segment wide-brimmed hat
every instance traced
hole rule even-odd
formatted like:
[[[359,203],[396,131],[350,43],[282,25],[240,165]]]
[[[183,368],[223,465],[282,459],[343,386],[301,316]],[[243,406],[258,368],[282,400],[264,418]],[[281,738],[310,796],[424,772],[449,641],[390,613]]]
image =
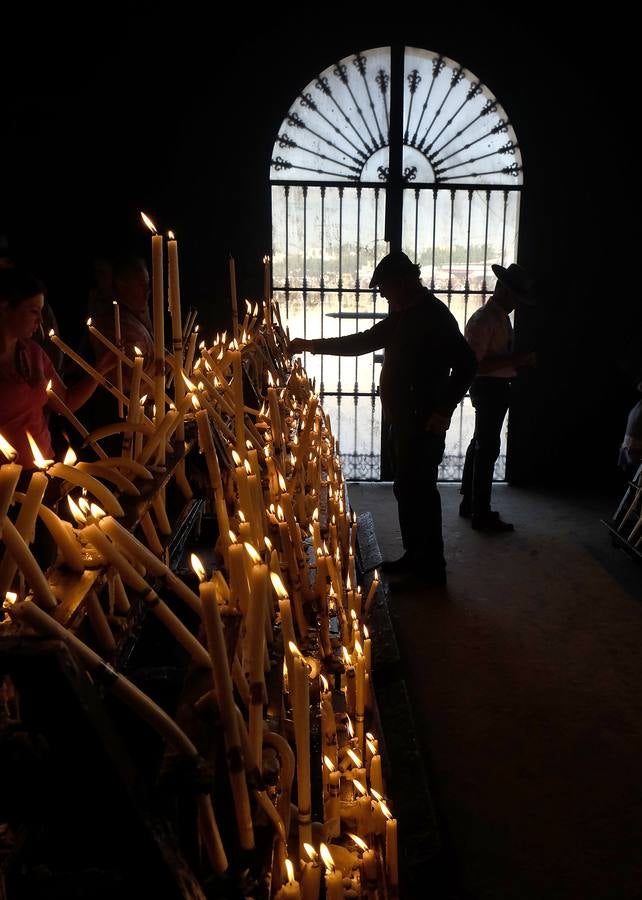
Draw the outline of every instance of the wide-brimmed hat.
[[[496,263],[491,266],[493,273],[496,275],[498,282],[511,291],[517,298],[521,302],[527,305],[535,305],[536,301],[535,288],[535,281],[523,267],[516,263],[512,263],[506,268]]]
[[[392,251],[381,259],[374,271],[369,285],[370,289],[380,285],[381,281],[387,278],[401,277],[411,275],[418,278],[420,274],[420,268],[418,264],[413,263],[407,255],[401,251]]]

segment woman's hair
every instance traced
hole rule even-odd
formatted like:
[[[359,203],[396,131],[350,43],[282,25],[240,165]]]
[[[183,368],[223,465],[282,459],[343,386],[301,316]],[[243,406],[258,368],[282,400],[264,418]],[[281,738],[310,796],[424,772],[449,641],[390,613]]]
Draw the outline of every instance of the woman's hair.
[[[8,302],[10,306],[15,307],[25,300],[41,294],[45,296],[46,292],[45,284],[37,277],[28,271],[16,268],[0,269],[0,301]]]

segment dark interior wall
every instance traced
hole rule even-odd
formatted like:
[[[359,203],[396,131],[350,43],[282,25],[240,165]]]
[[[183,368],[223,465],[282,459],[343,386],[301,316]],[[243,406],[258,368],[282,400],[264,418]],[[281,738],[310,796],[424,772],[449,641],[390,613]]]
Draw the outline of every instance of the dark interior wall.
[[[7,22],[0,62],[5,103],[0,147],[3,177],[0,230],[7,231],[13,250],[38,268],[47,281],[63,333],[72,341],[81,334],[92,256],[122,243],[148,254],[149,240],[138,213],[145,209],[161,230],[174,229],[179,239],[184,302],[198,306],[205,329],[225,324],[229,312],[228,255],[235,255],[240,297],[261,295],[261,258],[270,248],[269,158],[278,128],[297,91],[325,67],[353,51],[398,41],[439,51],[463,64],[494,92],[511,117],[523,153],[525,177],[521,219],[520,259],[537,277],[542,298],[536,311],[517,318],[521,345],[538,348],[540,365],[519,381],[511,427],[511,478],[522,483],[612,478],[627,411],[636,399],[633,383],[642,333],[637,271],[636,185],[631,120],[634,89],[632,39],[614,17],[578,32],[551,19],[546,10],[488,21],[489,16],[460,9],[435,21],[434,15],[358,25],[339,20],[337,10],[318,8],[315,18],[275,20],[233,9],[224,25],[202,7],[134,3],[93,8],[87,13],[47,9],[28,19],[25,13]]]

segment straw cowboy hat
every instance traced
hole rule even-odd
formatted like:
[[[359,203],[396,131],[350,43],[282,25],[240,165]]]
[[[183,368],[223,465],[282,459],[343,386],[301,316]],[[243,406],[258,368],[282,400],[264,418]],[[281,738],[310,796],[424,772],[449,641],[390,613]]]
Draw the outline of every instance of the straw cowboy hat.
[[[491,267],[493,272],[496,276],[499,283],[512,292],[520,302],[526,305],[535,305],[536,301],[535,290],[535,281],[523,267],[516,263],[512,263],[506,268],[495,263]]]

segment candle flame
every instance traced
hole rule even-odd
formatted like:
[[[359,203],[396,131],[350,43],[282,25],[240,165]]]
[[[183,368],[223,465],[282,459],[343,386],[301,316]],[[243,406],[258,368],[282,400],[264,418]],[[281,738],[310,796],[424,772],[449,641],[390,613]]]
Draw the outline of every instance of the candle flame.
[[[355,610],[351,608],[350,613],[351,618],[353,621],[353,626],[358,623],[357,622],[357,614]]]
[[[278,504],[277,507],[277,519],[282,522],[285,521],[284,513],[280,504]]]
[[[232,456],[236,466],[240,466],[242,461],[240,456],[237,451],[234,449],[232,451]]]
[[[363,628],[364,637],[367,641],[369,638],[369,631],[366,625],[364,625]]]
[[[362,762],[359,756],[355,752],[355,751],[350,748],[347,750],[347,754],[356,766],[357,768],[361,768]]]
[[[289,599],[287,591],[283,583],[281,577],[277,573],[271,572],[270,577],[275,592],[280,599]]]
[[[67,495],[67,501],[72,515],[77,524],[85,524],[87,520],[85,515],[78,504],[74,501],[71,495]]]
[[[371,794],[377,802],[381,803],[383,799],[382,795],[377,791],[373,788],[371,788],[370,792]]]
[[[235,543],[239,542],[237,540],[236,534],[230,529],[228,532],[229,537],[231,542],[235,544]]]
[[[90,506],[91,515],[96,519],[100,519],[106,516],[106,512],[100,507],[96,504],[92,502]]]
[[[288,492],[287,491],[287,486],[284,477],[279,471],[278,476],[279,487],[282,493]]]
[[[336,770],[336,768],[334,764],[330,758],[326,755],[325,756],[324,754],[323,759],[324,764],[330,773]]]
[[[386,818],[387,819],[392,819],[393,817],[391,812],[385,802],[381,799],[379,803],[381,810]]]
[[[351,664],[351,660],[350,655],[344,644],[342,647],[342,654],[344,661],[345,665],[349,665]]]
[[[53,459],[45,459],[42,454],[32,435],[27,430],[26,434],[31,448],[34,461],[37,468],[42,469],[46,469],[53,463]]]
[[[196,410],[200,410],[201,409],[201,405],[196,397],[193,393],[191,399],[192,404]]]
[[[172,230],[168,230],[167,236],[168,238],[168,240],[175,240],[175,236]]]
[[[92,320],[92,319],[93,318],[89,317],[86,322],[87,326],[91,326]]]
[[[138,346],[134,345],[134,350],[137,357],[142,357],[143,355],[142,351],[141,350]]]
[[[285,866],[288,880],[288,884],[292,884],[294,881],[294,868],[292,862],[287,857],[285,860]]]
[[[246,551],[255,565],[261,563],[261,557],[253,545],[248,542],[245,542],[244,545]]]
[[[86,515],[91,515],[91,503],[87,500],[85,496],[81,496],[78,501],[78,505],[82,511]],[[83,491],[85,490],[83,487]]]
[[[144,223],[154,235],[158,234],[156,227],[152,221],[145,213],[141,211],[140,215]]]
[[[239,521],[244,524],[247,520],[245,515],[242,510],[239,509],[238,513]]]
[[[368,846],[365,841],[357,835],[352,833],[348,833],[348,835],[357,846],[364,852],[368,850]]]
[[[197,389],[195,384],[188,378],[183,370],[181,370],[181,375],[184,382],[189,391],[194,391]]]
[[[193,552],[190,557],[191,565],[200,582],[205,581],[205,570],[198,556]]]
[[[272,552],[273,548],[272,542],[270,540],[266,535],[264,538],[264,543],[267,549],[270,553]]]
[[[243,464],[247,474],[252,476],[252,469],[250,464],[248,460],[246,459]]]
[[[7,591],[5,595],[5,599],[3,605],[8,608],[9,607],[16,603],[18,596],[16,592],[11,591]]]
[[[52,390],[52,379],[50,379],[47,384],[46,389],[47,393],[51,392]]]
[[[7,460],[11,461],[16,458],[17,452],[3,436],[4,435],[0,434],[0,450]]]
[[[318,854],[313,846],[306,842],[304,842],[304,848],[309,858],[313,862],[318,858]]]
[[[357,779],[353,779],[353,784],[356,788],[360,795],[363,796],[367,795],[367,791],[364,785]]]
[[[322,842],[320,845],[320,854],[323,861],[325,865],[331,872],[335,872],[335,866],[333,858],[326,844]]]
[[[66,452],[65,456],[63,460],[64,464],[72,466],[77,462],[77,456],[75,452],[71,446],[69,446]]]
[[[329,689],[329,684],[327,678],[322,674],[320,674],[320,678],[322,685],[323,689],[326,693]]]
[[[350,738],[354,738],[354,728],[350,718],[347,714],[346,717],[346,727]]]
[[[55,330],[52,328],[51,328],[48,333],[49,337],[52,339],[56,336],[55,334]]]
[[[293,641],[289,641],[288,644],[290,650],[293,655],[303,659],[303,655],[297,646]]]
[[[145,407],[144,406],[147,400],[147,394],[143,394],[139,399],[139,403],[141,407]]]
[[[364,655],[363,652],[360,642],[357,640],[355,640],[355,650],[357,654],[358,657],[362,657]]]

